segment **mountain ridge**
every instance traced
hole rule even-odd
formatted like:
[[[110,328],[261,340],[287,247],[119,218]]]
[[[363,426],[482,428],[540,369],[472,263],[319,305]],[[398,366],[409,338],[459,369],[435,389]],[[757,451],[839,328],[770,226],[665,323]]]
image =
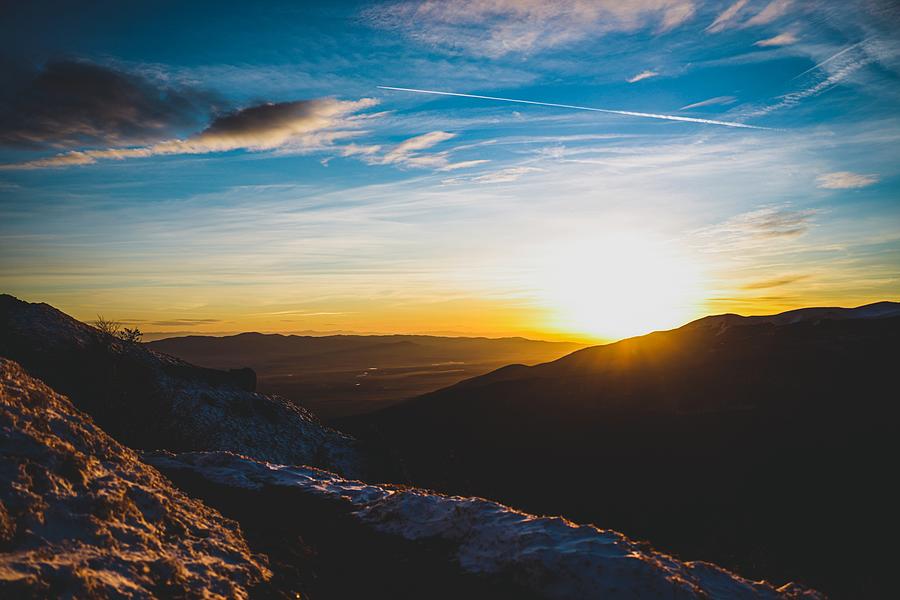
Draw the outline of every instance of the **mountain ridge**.
[[[869,318],[868,309],[854,313],[867,318],[822,318],[822,311],[801,313],[805,318],[779,324],[760,319],[707,321],[577,351],[557,360],[532,366],[511,366],[406,401],[368,415],[335,420],[335,425],[382,446],[402,463],[402,476],[415,485],[487,497],[533,512],[562,513],[581,521],[600,521],[631,536],[654,540],[662,549],[683,556],[713,560],[734,569],[777,580],[789,573],[837,598],[881,597],[892,589],[883,564],[854,578],[834,556],[823,550],[834,542],[818,528],[826,520],[834,521],[842,547],[876,546],[879,527],[889,516],[890,493],[885,475],[897,450],[899,406],[891,400],[897,349],[900,345],[900,316],[892,316],[896,304],[875,304],[879,318]],[[533,472],[547,472],[566,485],[534,488],[529,485]],[[858,573],[868,568],[862,560],[853,562]],[[793,543],[773,544],[772,539],[794,539]]]

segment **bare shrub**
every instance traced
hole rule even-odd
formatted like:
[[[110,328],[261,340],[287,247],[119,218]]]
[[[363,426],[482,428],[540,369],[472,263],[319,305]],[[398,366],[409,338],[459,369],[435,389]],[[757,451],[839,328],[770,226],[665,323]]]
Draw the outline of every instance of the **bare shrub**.
[[[125,327],[119,322],[105,319],[99,314],[94,324],[96,328],[105,333],[127,342],[140,342],[142,338],[143,334],[138,328],[131,328]]]

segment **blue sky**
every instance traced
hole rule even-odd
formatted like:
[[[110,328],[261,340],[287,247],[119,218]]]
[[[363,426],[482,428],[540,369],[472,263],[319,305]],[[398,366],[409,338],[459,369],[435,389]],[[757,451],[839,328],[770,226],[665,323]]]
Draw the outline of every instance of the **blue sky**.
[[[900,296],[900,204],[898,194],[900,10],[891,2],[703,1],[677,0],[528,2],[464,0],[458,2],[310,3],[94,3],[89,8],[40,1],[7,8],[0,30],[5,79],[0,102],[0,288],[30,300],[47,301],[84,319],[99,313],[156,331],[321,330],[449,332],[503,335],[617,337],[673,325],[709,312],[765,312],[815,304],[857,304]],[[377,86],[405,87],[731,122],[767,128],[752,129],[384,90]]]

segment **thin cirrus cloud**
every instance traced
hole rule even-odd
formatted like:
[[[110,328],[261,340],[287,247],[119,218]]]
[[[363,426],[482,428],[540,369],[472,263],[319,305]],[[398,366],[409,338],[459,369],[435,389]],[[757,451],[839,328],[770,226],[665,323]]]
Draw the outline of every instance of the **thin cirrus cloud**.
[[[781,96],[774,103],[751,112],[746,116],[751,117],[761,116],[777,110],[792,108],[805,100],[816,96],[843,82],[865,66],[879,61],[879,46],[874,42],[865,42],[860,44],[856,44],[839,52],[812,69],[808,69],[804,74],[816,70],[815,78],[807,82],[808,78],[800,78],[799,82],[806,82],[805,86],[798,90]]]
[[[767,206],[739,214],[721,223],[695,231],[695,238],[699,246],[713,252],[725,252],[737,249],[765,246],[780,241],[790,240],[803,235],[809,230],[816,212],[810,209],[802,210],[795,210],[787,206]]]
[[[754,43],[755,46],[760,47],[774,47],[790,45],[795,43],[799,40],[792,32],[785,32],[770,38],[760,40]]]
[[[456,137],[456,134],[442,131],[433,131],[404,140],[382,155],[376,155],[374,151],[368,153],[364,159],[371,164],[391,164],[415,168],[429,168],[441,171],[450,171],[467,168],[488,162],[482,159],[454,162],[450,160],[450,152],[446,151],[427,153],[421,151],[428,150],[441,143]]]
[[[817,187],[825,189],[856,189],[869,186],[878,182],[879,178],[875,175],[871,174],[862,174],[846,171],[840,171],[823,174],[817,178]]]
[[[707,32],[716,33],[729,29],[759,26],[768,24],[785,15],[792,4],[792,0],[771,0],[761,9],[748,15],[752,6],[748,0],[737,0],[718,15],[706,29]]]
[[[434,46],[482,56],[498,57],[514,53],[527,53],[565,45],[590,37],[621,31],[632,31],[653,26],[659,31],[668,31],[682,24],[692,17],[696,9],[694,0],[642,0],[638,2],[622,2],[618,0],[558,0],[552,3],[541,0],[460,0],[452,2],[439,2],[423,0],[405,0],[378,5],[364,12],[364,17],[375,27],[400,31],[409,38]]]
[[[793,1],[791,0],[774,0],[769,3],[759,12],[752,17],[748,19],[744,25],[748,27],[768,24],[785,15]]]
[[[732,23],[743,8],[747,4],[748,0],[737,0],[716,17],[716,19],[708,26],[706,30],[712,32],[722,31]]]
[[[715,97],[689,104],[682,107],[678,110],[689,110],[708,106],[719,105],[726,105],[733,104],[738,99],[734,96],[718,96]]]
[[[659,74],[658,72],[651,70],[645,70],[627,79],[627,83],[635,83],[640,81],[658,76]]]
[[[453,178],[442,180],[443,184],[473,183],[480,184],[487,184],[506,183],[516,181],[526,174],[544,171],[544,169],[536,167],[519,166],[500,169],[496,171],[474,176]]]
[[[788,276],[759,280],[740,286],[745,290],[755,290],[768,289],[786,286],[804,280],[809,279],[810,275],[791,275],[793,276]]]
[[[357,113],[378,104],[376,100],[367,98],[355,101],[345,101],[326,98],[288,102],[263,104],[246,108],[215,118],[209,126],[198,134],[182,139],[168,139],[143,146],[94,150],[74,150],[51,157],[5,166],[3,168],[42,168],[92,164],[102,160],[120,160],[156,156],[184,154],[202,154],[235,150],[258,151],[280,149],[312,150],[333,145],[337,141],[358,134],[354,129],[365,118]]]

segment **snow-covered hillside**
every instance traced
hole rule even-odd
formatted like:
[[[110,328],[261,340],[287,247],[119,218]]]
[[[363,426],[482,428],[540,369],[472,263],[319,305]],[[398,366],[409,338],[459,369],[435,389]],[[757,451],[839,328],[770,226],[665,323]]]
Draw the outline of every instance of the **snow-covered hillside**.
[[[711,599],[755,599],[822,598],[819,594],[790,584],[777,589],[765,582],[752,582],[706,562],[682,562],[634,542],[619,533],[586,525],[578,525],[558,517],[536,517],[484,499],[446,496],[419,489],[371,485],[312,468],[270,464],[227,453],[148,454],[144,459],[169,474],[187,472],[214,484],[259,492],[258,505],[263,507],[270,492],[294,491],[298,499],[311,496],[342,506],[363,527],[417,544],[432,543],[448,547],[452,560],[464,573],[511,582],[536,596],[551,599],[623,598]]]

